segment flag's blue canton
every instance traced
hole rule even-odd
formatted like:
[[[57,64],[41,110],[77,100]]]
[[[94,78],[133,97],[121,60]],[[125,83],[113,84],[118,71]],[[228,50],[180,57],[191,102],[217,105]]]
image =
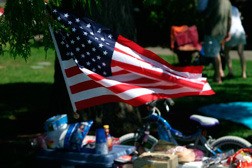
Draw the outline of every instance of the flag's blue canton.
[[[56,31],[56,39],[61,52],[62,59],[70,58],[69,57],[73,58],[79,67],[84,67],[94,72],[103,76],[112,76],[111,67],[111,60],[116,40],[118,36],[117,34],[113,33],[108,29],[98,24],[87,18],[77,18],[76,16],[66,13],[61,12],[57,9],[53,10],[53,14],[59,22],[63,23],[64,26],[63,29]]]

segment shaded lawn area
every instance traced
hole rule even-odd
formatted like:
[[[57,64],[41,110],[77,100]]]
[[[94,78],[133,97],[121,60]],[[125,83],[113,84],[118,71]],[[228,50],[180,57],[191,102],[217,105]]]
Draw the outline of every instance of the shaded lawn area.
[[[0,90],[1,94],[0,99],[0,113],[1,111],[0,120],[0,167],[5,168],[14,168],[41,167],[36,161],[36,157],[37,149],[31,147],[31,143],[32,139],[40,133],[44,132],[43,128],[45,120],[55,114],[53,107],[52,84],[48,83],[17,83],[13,84],[4,84],[0,85]]]
[[[44,83],[15,83],[13,84],[6,84],[0,85],[1,96],[0,99],[0,127],[1,133],[0,138],[6,138],[9,136],[13,136],[24,133],[26,134],[31,133],[38,131],[42,131],[43,122],[47,119],[49,115],[53,112],[52,107],[52,84]]]

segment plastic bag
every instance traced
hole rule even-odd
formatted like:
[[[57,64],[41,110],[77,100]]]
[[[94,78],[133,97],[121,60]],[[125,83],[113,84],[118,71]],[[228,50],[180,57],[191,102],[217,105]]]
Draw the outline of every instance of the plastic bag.
[[[232,168],[251,168],[252,166],[252,148],[243,148],[239,150],[233,155],[228,158],[227,162],[230,166]]]
[[[89,121],[74,123],[68,124],[67,114],[61,114],[63,115],[58,115],[51,117],[45,121],[45,125],[44,126],[45,132],[44,134],[45,138],[45,142],[47,146],[47,148],[52,149],[56,149],[63,148],[67,149],[71,151],[81,151],[82,146],[83,148],[83,143],[84,139],[88,133],[93,123],[93,121]]]

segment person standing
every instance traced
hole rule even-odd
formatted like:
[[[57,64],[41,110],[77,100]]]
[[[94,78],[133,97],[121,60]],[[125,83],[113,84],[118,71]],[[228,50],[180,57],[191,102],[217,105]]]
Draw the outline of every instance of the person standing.
[[[237,7],[233,6],[232,7],[232,22],[230,31],[231,39],[226,42],[225,45],[224,50],[226,61],[228,68],[228,73],[227,77],[231,78],[234,76],[232,68],[232,61],[229,53],[232,48],[237,47],[237,50],[240,60],[242,72],[242,78],[246,79],[245,78],[247,77],[246,72],[246,62],[244,54],[244,46],[246,43],[246,34],[242,24],[240,11],[239,11]]]
[[[204,29],[203,46],[204,53],[203,57],[207,57],[212,59],[214,67],[214,81],[218,83],[222,83],[222,77],[224,77],[224,73],[222,67],[221,58],[220,56],[221,44],[224,40],[229,38],[229,32],[231,25],[231,4],[229,0],[209,0],[207,4],[207,6],[204,12],[203,11],[204,17],[204,25],[205,23]]]

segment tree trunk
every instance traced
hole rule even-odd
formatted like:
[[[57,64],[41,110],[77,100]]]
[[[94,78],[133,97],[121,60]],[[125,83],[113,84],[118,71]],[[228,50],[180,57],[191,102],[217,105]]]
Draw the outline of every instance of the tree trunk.
[[[99,18],[97,18],[102,24],[121,34],[127,38],[132,39],[130,40],[135,40],[135,28],[133,14],[133,7],[132,0],[125,0],[121,1],[115,0],[112,0],[108,1],[101,1],[103,2],[102,7],[101,14]]]

